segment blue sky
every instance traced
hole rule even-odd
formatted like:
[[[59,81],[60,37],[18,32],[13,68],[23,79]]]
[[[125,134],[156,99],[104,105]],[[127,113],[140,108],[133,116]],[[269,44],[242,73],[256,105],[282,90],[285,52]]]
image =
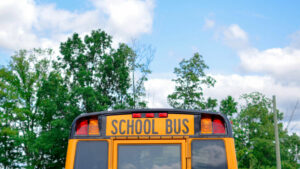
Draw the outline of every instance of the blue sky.
[[[251,45],[259,49],[263,49],[287,46],[290,42],[288,36],[293,33],[299,30],[300,26],[299,18],[300,14],[297,8],[298,4],[282,2],[277,4],[272,1],[267,2],[257,1],[248,1],[248,3],[240,1],[233,1],[230,3],[227,1],[221,1],[210,3],[213,1],[193,1],[193,3],[187,3],[183,1],[176,3],[173,1],[157,1],[154,16],[153,30],[151,34],[142,36],[142,40],[155,46],[157,50],[156,58],[153,63],[153,70],[158,72],[163,71],[170,71],[170,67],[176,66],[179,60],[185,57],[190,57],[196,48],[202,54],[213,72],[223,72],[232,73],[237,71],[238,59],[235,52],[222,43],[221,41],[215,38],[212,30],[203,29],[205,23],[205,19],[211,19],[215,21],[216,27],[225,27],[233,23],[238,24],[248,33]],[[178,59],[174,60],[170,59],[170,52],[174,54]],[[165,62],[169,66],[161,66]]]
[[[136,38],[142,42],[150,44],[156,49],[156,54],[151,66],[154,73],[168,72],[172,72],[174,68],[182,58],[190,57],[196,51],[203,55],[205,60],[210,67],[210,72],[241,73],[238,68],[239,58],[234,51],[227,46],[219,39],[215,37],[216,30],[206,29],[204,27],[206,19],[215,21],[215,29],[220,29],[232,24],[237,24],[248,33],[250,44],[256,48],[262,50],[270,48],[287,46],[290,42],[289,36],[300,29],[300,23],[299,19],[300,13],[298,9],[300,1],[289,1],[289,3],[282,1],[195,1],[177,1],[165,0],[163,1],[155,1],[155,6],[153,10],[153,21],[151,33],[142,34]],[[44,5],[55,4],[58,10],[64,10],[79,13],[91,10],[95,8],[91,1],[75,0],[37,0],[34,5]],[[5,63],[8,59],[3,59],[3,56],[9,56],[10,52],[0,47],[1,59],[1,64]]]
[[[198,52],[203,56],[205,61],[210,67],[208,73],[217,79],[215,88],[205,89],[204,93],[206,97],[213,97],[220,100],[228,95],[233,95],[237,100],[241,94],[256,91],[262,92],[270,97],[275,94],[281,111],[285,111],[285,120],[289,118],[292,108],[300,97],[300,9],[299,11],[300,1],[220,1],[203,1],[139,0],[12,0],[0,2],[0,65],[6,65],[14,51],[22,48],[45,47],[53,48],[58,52],[59,42],[63,41],[74,32],[84,35],[94,29],[103,29],[113,36],[115,45],[120,42],[130,43],[132,39],[136,39],[141,43],[152,45],[156,51],[151,67],[153,72],[146,84],[148,102],[150,107],[168,107],[166,98],[173,90],[175,85],[171,80],[174,76],[172,72],[182,59],[192,57],[193,53]],[[295,130],[300,131],[300,108],[295,113],[294,122]]]

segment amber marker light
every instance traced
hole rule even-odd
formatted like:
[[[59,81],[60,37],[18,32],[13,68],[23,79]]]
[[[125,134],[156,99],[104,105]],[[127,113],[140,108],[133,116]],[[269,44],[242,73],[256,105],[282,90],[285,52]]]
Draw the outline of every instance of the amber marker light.
[[[201,117],[201,134],[212,134],[212,121],[211,116],[205,115]]]
[[[99,135],[99,132],[98,119],[97,117],[92,117],[89,121],[89,135]]]

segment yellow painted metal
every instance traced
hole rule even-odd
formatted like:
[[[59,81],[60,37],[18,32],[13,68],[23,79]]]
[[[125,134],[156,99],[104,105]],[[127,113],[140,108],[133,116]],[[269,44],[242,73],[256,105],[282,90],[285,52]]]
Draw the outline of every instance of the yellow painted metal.
[[[118,145],[123,144],[136,144],[134,145],[143,144],[180,144],[181,146],[181,156],[182,162],[181,160],[182,169],[186,169],[186,151],[185,140],[115,140],[113,144],[113,169],[117,169],[118,155]]]
[[[188,139],[187,137],[186,142],[186,161],[187,165],[186,169],[191,169],[191,140],[193,139]]]
[[[181,144],[181,149],[182,155],[181,153],[182,161],[182,169],[191,169],[191,144],[193,140],[223,140],[225,145],[225,149],[227,158],[228,169],[237,169],[236,152],[235,154],[234,139],[232,138],[201,138],[169,139],[150,139],[146,140],[140,139],[141,140],[127,139],[122,140],[120,139],[115,139],[112,138],[108,139],[70,139],[68,144],[68,148],[65,168],[68,169],[73,169],[76,152],[76,146],[78,141],[107,141],[108,143],[108,152],[109,150],[108,159],[108,169],[117,169],[117,148],[119,144]]]
[[[78,141],[79,140],[71,139],[68,142],[68,146],[66,160],[65,169],[73,169],[74,165],[75,156],[76,150],[76,145]]]
[[[124,115],[106,116],[106,136],[130,136],[145,135],[149,136],[154,135],[194,135],[194,115],[178,114],[169,114],[167,118],[132,118],[132,115]]]
[[[234,140],[233,138],[224,138],[225,145],[227,158],[228,165],[228,169],[236,169],[238,168],[237,165],[236,153],[235,149]]]

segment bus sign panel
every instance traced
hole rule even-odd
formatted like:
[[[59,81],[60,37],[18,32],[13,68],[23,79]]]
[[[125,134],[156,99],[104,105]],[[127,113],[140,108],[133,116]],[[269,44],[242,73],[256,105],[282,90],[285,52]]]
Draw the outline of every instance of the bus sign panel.
[[[169,113],[168,118],[132,118],[132,115],[126,115],[106,116],[106,136],[137,136],[142,135],[140,136],[147,135],[194,135],[194,115],[170,114]]]

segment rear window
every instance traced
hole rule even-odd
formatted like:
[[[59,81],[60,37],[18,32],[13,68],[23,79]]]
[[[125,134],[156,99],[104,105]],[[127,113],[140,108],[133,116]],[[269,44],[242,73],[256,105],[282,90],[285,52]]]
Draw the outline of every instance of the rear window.
[[[119,145],[118,150],[118,169],[181,169],[181,146],[176,144],[170,145],[163,144],[161,145]]]
[[[108,145],[106,141],[81,141],[77,143],[76,154],[75,160],[74,169],[107,169],[108,167]]]
[[[194,140],[192,143],[192,169],[227,169],[227,162],[225,148],[223,140]]]

